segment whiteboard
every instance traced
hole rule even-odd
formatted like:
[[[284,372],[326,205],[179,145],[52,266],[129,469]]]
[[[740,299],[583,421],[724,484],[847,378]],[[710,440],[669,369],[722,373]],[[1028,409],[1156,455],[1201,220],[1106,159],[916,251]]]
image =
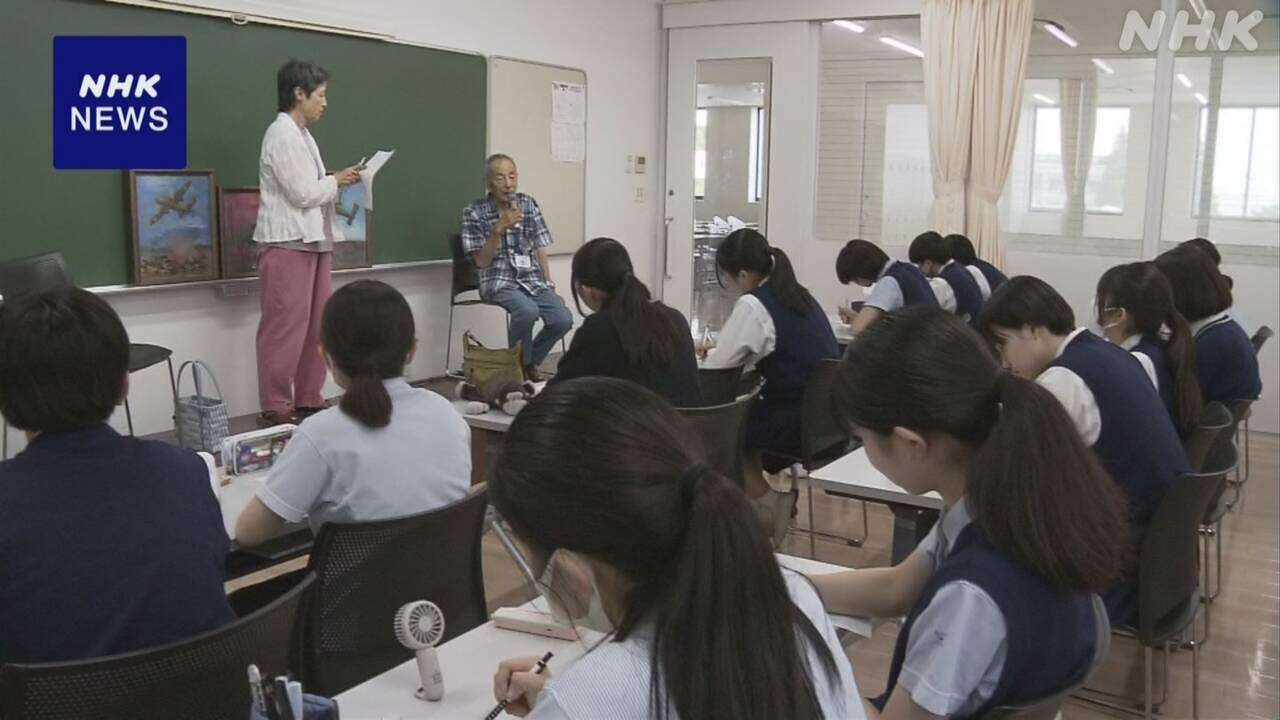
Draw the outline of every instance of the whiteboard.
[[[583,70],[492,56],[489,60],[488,107],[488,152],[510,155],[517,165],[519,174],[519,191],[532,196],[540,205],[553,240],[548,254],[572,254],[585,242],[585,154],[579,163],[554,160],[552,152],[553,120],[553,83],[566,83],[587,86],[586,74]],[[585,138],[585,115],[583,133]]]

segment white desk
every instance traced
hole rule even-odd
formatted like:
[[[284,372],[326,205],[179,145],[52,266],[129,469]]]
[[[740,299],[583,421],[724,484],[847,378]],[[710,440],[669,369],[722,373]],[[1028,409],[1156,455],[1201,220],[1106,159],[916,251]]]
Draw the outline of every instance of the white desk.
[[[853,340],[854,336],[851,330],[851,326],[842,321],[838,314],[828,314],[827,316],[832,328],[834,334],[838,343],[843,345],[849,343]]]
[[[912,495],[896,485],[872,466],[864,448],[860,448],[811,473],[810,480],[822,490],[838,496],[888,505],[894,514],[894,532],[892,548],[892,560],[895,564],[906,558],[933,525],[942,509],[942,498],[935,492],[919,495]]]
[[[441,701],[432,703],[415,699],[414,692],[420,685],[415,661],[410,660],[335,697],[344,720],[422,720],[445,719],[480,720],[495,706],[492,679],[500,661],[517,656],[537,656],[549,651],[556,654],[549,665],[553,674],[564,669],[585,652],[583,644],[495,628],[490,621],[438,647],[438,654],[445,685],[445,695]],[[848,568],[779,554],[780,563],[795,570],[811,574],[840,571]],[[864,619],[850,618],[863,624],[866,637],[871,633],[871,623]]]

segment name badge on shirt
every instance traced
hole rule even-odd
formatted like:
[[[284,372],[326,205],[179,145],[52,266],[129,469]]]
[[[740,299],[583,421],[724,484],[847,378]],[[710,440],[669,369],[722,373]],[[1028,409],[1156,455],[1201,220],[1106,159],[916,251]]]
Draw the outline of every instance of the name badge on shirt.
[[[525,254],[522,254],[514,256],[514,263],[516,268],[521,269],[530,269],[532,266],[532,262],[530,256]]]

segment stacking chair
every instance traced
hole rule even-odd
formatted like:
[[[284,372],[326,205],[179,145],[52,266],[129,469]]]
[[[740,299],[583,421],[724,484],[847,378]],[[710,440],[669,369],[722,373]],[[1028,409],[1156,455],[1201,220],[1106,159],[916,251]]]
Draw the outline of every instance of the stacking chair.
[[[1014,706],[1003,706],[994,708],[985,716],[990,720],[1055,720],[1067,698],[1078,690],[1094,676],[1100,666],[1104,663],[1109,651],[1111,630],[1105,605],[1101,598],[1096,594],[1091,597],[1095,623],[1095,648],[1089,668],[1076,680],[1067,687],[1042,699]]]
[[[801,457],[773,454],[802,467],[807,474],[841,457],[857,447],[837,420],[832,399],[832,387],[836,378],[839,360],[827,359],[819,361],[804,389],[801,414]],[[860,547],[866,539],[868,530],[866,503],[860,501],[864,533],[858,539],[817,531],[814,510],[814,481],[806,477],[808,489],[809,528],[796,528],[810,535],[810,557],[816,556],[816,537],[820,536],[846,543],[854,547]]]
[[[1204,642],[1208,639],[1210,631],[1210,606],[1217,597],[1221,588],[1222,561],[1221,542],[1221,524],[1231,505],[1227,497],[1228,483],[1224,482],[1210,503],[1199,529],[1202,541],[1201,561],[1203,572],[1202,598],[1205,604],[1205,623]],[[1240,454],[1231,433],[1223,432],[1206,458],[1202,469],[1212,471],[1222,471],[1224,475],[1237,468]],[[1216,582],[1210,583],[1211,575],[1216,575]],[[1214,545],[1214,553],[1210,553],[1210,542]],[[1210,572],[1216,565],[1216,573]]]
[[[482,486],[460,501],[438,509],[398,519],[348,524],[327,524],[321,527],[307,566],[318,578],[300,613],[291,662],[309,692],[331,697],[412,658],[414,654],[399,643],[393,632],[395,614],[402,605],[417,600],[429,600],[441,608],[446,622],[442,643],[488,621],[481,567],[481,540],[488,494]]]
[[[1249,437],[1248,426],[1252,411],[1253,400],[1244,399],[1232,401],[1228,406],[1233,419],[1232,433],[1237,447],[1241,446],[1241,438],[1243,433],[1244,462],[1235,468],[1234,477],[1228,480],[1229,484],[1233,486],[1234,492],[1228,505],[1228,509],[1233,509],[1243,492],[1249,473]]]
[[[1259,354],[1266,341],[1274,336],[1274,331],[1268,326],[1263,325],[1252,337],[1251,340],[1255,350],[1255,354]]]
[[[746,423],[752,405],[758,396],[760,389],[758,385],[753,391],[728,403],[696,408],[681,408],[677,410],[702,440],[709,466],[741,487],[745,485],[744,466]]]
[[[739,384],[743,376],[744,366],[739,365],[725,368],[698,368],[698,380],[704,404],[708,406],[724,405],[732,402],[738,398]]]
[[[1180,642],[1191,650],[1192,666],[1192,717],[1198,720],[1199,649],[1202,642],[1194,639],[1194,622],[1201,606],[1200,569],[1198,564],[1200,543],[1199,527],[1235,463],[1230,453],[1214,458],[1212,452],[1203,472],[1182,476],[1168,489],[1149,525],[1139,555],[1138,627],[1115,628],[1117,633],[1136,638],[1144,650],[1144,718],[1150,720],[1158,703],[1152,703],[1152,658],[1154,648],[1163,650],[1167,689],[1167,666],[1170,644]],[[1127,706],[1094,697],[1103,693],[1089,689],[1090,694],[1081,699],[1130,714],[1137,714]]]
[[[1215,401],[1205,406],[1202,410],[1196,426],[1183,442],[1191,468],[1195,472],[1199,472],[1203,469],[1205,461],[1221,435],[1225,434],[1230,435],[1234,424],[1234,420],[1228,408],[1221,403]]]
[[[9,299],[27,293],[74,286],[72,279],[66,268],[64,259],[60,251],[52,251],[38,255],[0,262],[0,296]],[[172,362],[172,350],[157,345],[132,343],[129,347],[129,375],[166,361],[168,367],[171,390],[175,406],[177,402],[177,391]],[[8,429],[6,422],[0,430],[3,434],[1,459],[8,457],[7,441]],[[130,404],[127,395],[124,402],[129,433],[134,433]]]
[[[256,612],[213,631],[164,646],[111,656],[80,661],[6,665],[0,668],[0,707],[6,720],[86,720],[116,718],[135,720],[222,720],[247,717],[251,699],[246,672],[247,665],[256,664],[264,678],[287,674],[290,635],[300,602],[316,581],[309,575],[288,592]]]

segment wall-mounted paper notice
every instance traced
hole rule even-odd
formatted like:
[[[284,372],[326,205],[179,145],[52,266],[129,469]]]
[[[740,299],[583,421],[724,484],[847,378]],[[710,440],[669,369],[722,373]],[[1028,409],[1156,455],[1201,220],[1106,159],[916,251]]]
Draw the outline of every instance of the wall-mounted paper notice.
[[[552,82],[552,123],[561,123],[585,124],[586,118],[586,86],[581,84],[558,82]]]
[[[551,152],[553,160],[559,162],[583,162],[585,158],[585,125],[581,123],[575,123],[553,122],[551,126]]]

